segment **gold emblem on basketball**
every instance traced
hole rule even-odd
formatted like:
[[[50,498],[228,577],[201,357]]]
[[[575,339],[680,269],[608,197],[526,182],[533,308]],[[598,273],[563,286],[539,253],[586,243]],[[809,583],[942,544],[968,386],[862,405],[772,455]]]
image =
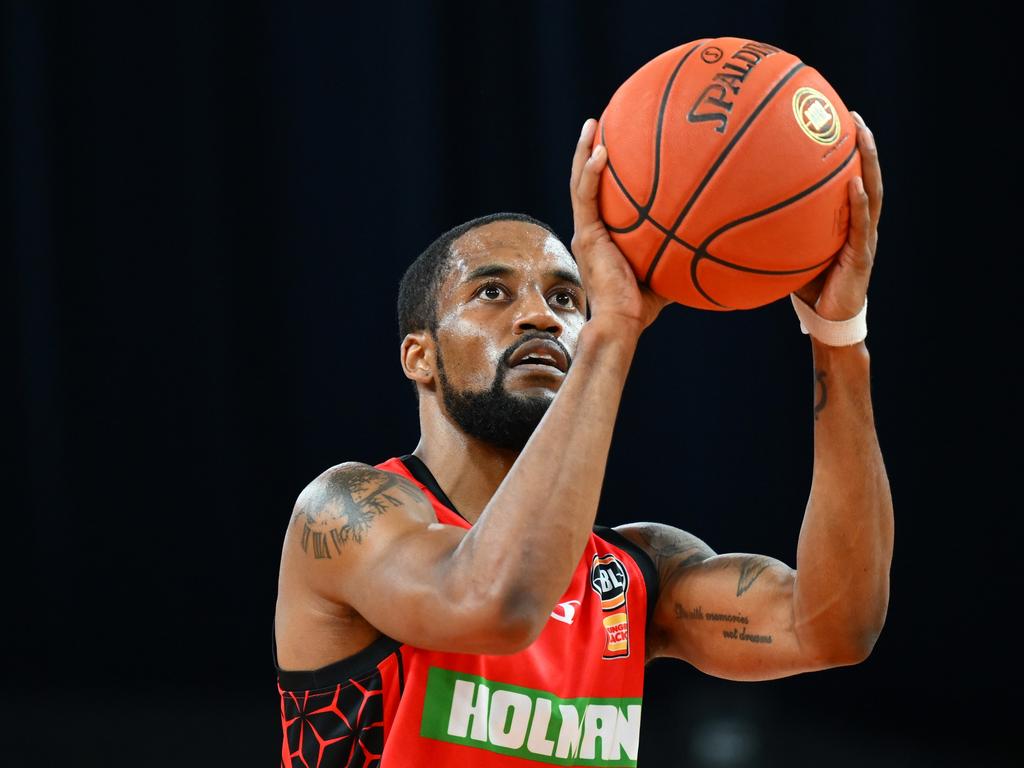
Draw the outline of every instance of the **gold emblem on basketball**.
[[[793,109],[797,122],[808,137],[821,144],[830,145],[836,141],[840,132],[839,119],[833,106],[826,96],[813,88],[807,87],[801,87],[793,95]]]

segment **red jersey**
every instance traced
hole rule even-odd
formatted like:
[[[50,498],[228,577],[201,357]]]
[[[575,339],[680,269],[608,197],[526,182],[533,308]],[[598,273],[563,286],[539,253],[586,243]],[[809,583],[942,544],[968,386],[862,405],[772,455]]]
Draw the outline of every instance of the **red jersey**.
[[[455,765],[496,768],[542,764],[569,766],[636,766],[644,672],[646,627],[656,598],[657,573],[649,556],[612,529],[596,527],[571,581],[538,638],[527,648],[512,655],[479,655],[426,650],[383,636],[353,656],[313,671],[285,671],[277,666],[283,735],[282,764],[285,768],[347,768],[351,767],[414,768]],[[375,465],[379,469],[404,475],[424,491],[441,523],[469,528],[423,463],[411,454]]]

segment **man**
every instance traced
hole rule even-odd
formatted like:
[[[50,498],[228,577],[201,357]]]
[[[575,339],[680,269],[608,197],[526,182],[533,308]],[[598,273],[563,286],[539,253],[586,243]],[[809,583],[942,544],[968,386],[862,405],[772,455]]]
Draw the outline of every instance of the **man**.
[[[638,338],[667,302],[639,284],[599,219],[595,191],[607,154],[600,145],[591,151],[596,122],[588,120],[576,148],[571,177],[576,262],[546,226],[522,215],[502,214],[469,222],[439,238],[405,273],[399,298],[402,368],[417,390],[422,437],[413,453],[372,466],[351,462],[329,468],[299,495],[283,548],[275,628],[283,732],[283,766],[472,766],[636,764],[644,664],[657,656],[684,659],[707,673],[732,680],[763,680],[860,662],[868,656],[885,620],[893,539],[892,499],[873,424],[866,345],[829,346],[811,337],[816,383],[814,474],[798,546],[796,570],[768,556],[717,553],[694,535],[654,521],[593,530],[616,413]],[[851,232],[837,263],[799,294],[823,319],[836,322],[854,317],[865,303],[881,205],[881,176],[871,133],[857,117],[864,180],[851,182]]]

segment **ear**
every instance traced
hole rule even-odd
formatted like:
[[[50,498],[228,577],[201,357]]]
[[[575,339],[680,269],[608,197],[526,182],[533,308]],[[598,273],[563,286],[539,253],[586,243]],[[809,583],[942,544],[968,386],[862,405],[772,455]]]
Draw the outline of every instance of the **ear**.
[[[435,342],[429,334],[422,332],[407,334],[401,343],[401,362],[404,373],[408,379],[431,388],[434,381],[436,360],[435,353]]]

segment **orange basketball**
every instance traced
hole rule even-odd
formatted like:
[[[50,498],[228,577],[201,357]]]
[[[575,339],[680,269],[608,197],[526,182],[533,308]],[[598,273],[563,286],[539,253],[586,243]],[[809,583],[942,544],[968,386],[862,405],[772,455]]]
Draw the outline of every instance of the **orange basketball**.
[[[663,297],[697,308],[719,310],[754,308],[772,302],[802,286],[827,267],[846,241],[849,216],[848,181],[862,172],[854,122],[838,95],[818,72],[780,48],[749,40],[727,37],[690,42],[656,57],[633,75],[617,90],[601,117],[595,140],[608,148],[608,163],[600,179],[599,206],[609,233],[630,262],[638,279]]]

